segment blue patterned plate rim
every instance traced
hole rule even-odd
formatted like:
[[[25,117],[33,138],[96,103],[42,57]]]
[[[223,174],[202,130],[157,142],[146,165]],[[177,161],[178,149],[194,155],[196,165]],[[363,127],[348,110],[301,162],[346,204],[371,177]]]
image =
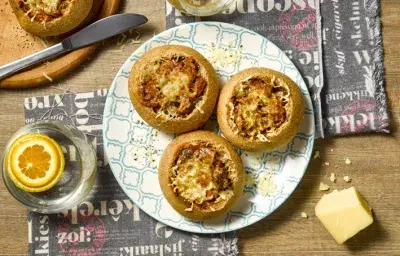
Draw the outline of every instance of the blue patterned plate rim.
[[[219,27],[222,29],[231,29],[238,33],[247,32],[250,34],[259,36],[266,40],[270,44],[277,48],[286,59],[287,63],[292,65],[296,72],[300,74],[300,83],[306,85],[300,73],[293,63],[282,50],[267,38],[251,30],[232,24],[220,22],[193,22],[195,23],[184,24],[164,31],[150,39],[137,48],[122,66],[113,80],[108,93],[105,105],[103,117],[103,135],[104,151],[108,156],[107,147],[109,141],[106,135],[107,124],[107,120],[111,118],[113,115],[107,117],[106,113],[110,107],[110,102],[119,76],[130,75],[123,72],[123,67],[127,65],[130,62],[134,62],[134,56],[139,52],[144,51],[147,45],[165,35],[174,31],[178,31],[187,27],[194,27],[198,25],[215,26]],[[278,209],[291,195],[297,187],[304,175],[309,163],[314,145],[315,131],[315,127],[314,112],[312,104],[307,111],[310,116],[311,133],[309,134],[311,143],[309,150],[307,150],[306,155],[307,162],[304,166],[303,164],[300,178],[291,191],[287,195],[283,196],[285,198],[277,203],[271,211],[261,216],[257,215],[258,219],[251,221],[244,225],[232,228],[224,228],[223,230],[203,229],[199,230],[186,227],[181,227],[173,221],[168,221],[161,218],[156,214],[149,213],[142,205],[129,195],[129,191],[122,182],[114,168],[110,160],[109,164],[115,178],[126,195],[143,211],[154,219],[174,228],[189,232],[207,234],[223,233],[245,228],[263,219]],[[310,101],[310,93],[302,88],[303,95]],[[194,222],[191,224],[195,224],[198,222]],[[185,219],[185,221],[191,221]]]

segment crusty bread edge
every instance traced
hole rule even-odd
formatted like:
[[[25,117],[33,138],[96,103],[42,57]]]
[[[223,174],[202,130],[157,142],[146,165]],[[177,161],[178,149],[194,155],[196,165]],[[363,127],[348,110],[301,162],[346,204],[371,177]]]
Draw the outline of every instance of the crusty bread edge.
[[[273,151],[289,143],[290,141],[297,133],[304,117],[305,106],[304,97],[296,83],[295,83],[287,76],[279,72],[265,68],[249,68],[238,73],[231,77],[221,91],[217,108],[217,116],[219,127],[225,138],[233,144],[243,149],[251,151]],[[270,142],[251,141],[239,135],[234,134],[228,123],[228,112],[227,105],[233,93],[234,87],[248,77],[269,77],[274,76],[282,80],[288,86],[292,100],[292,112],[288,121],[279,131],[275,136],[269,137]]]
[[[167,133],[182,133],[194,130],[200,128],[210,117],[215,107],[218,98],[219,90],[219,81],[216,73],[212,66],[205,57],[195,50],[186,46],[174,45],[167,45],[154,48],[142,55],[132,68],[130,77],[129,78],[129,92],[130,98],[135,109],[145,122],[151,126]],[[203,104],[201,108],[202,112],[195,108],[188,118],[177,120],[173,119],[169,120],[161,120],[160,118],[156,118],[156,114],[149,108],[142,105],[140,99],[137,89],[139,85],[140,71],[150,62],[163,56],[170,56],[175,55],[190,56],[194,58],[199,65],[202,76],[206,80],[207,84],[206,91],[203,97]]]
[[[28,32],[34,35],[39,36],[55,36],[67,33],[80,25],[86,18],[89,14],[92,8],[93,0],[83,0],[75,1],[71,6],[69,11],[62,16],[44,24],[36,21],[31,21],[31,18],[25,14],[25,12],[19,8],[18,0],[9,0],[11,6],[22,28]]]
[[[228,141],[214,133],[202,130],[180,135],[169,144],[163,153],[159,162],[158,170],[159,184],[166,199],[175,210],[182,215],[190,219],[201,220],[214,219],[226,213],[234,204],[238,202],[241,198],[245,180],[243,164],[241,158],[233,148]],[[214,212],[202,212],[196,209],[190,212],[184,210],[191,206],[189,206],[180,200],[176,198],[172,188],[168,186],[169,182],[169,174],[170,170],[173,166],[183,144],[192,141],[200,141],[198,140],[212,143],[214,145],[221,145],[226,148],[232,160],[234,167],[237,171],[238,175],[238,179],[234,187],[234,195],[227,203],[224,208],[221,209]]]

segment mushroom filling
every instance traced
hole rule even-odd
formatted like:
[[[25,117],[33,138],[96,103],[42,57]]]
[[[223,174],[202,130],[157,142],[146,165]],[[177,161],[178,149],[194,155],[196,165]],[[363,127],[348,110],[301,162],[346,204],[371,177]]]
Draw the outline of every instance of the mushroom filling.
[[[184,118],[192,113],[196,107],[202,112],[199,106],[202,100],[206,90],[207,84],[206,80],[200,75],[200,68],[194,57],[174,56],[170,58],[162,58],[148,65],[144,68],[143,73],[140,78],[140,84],[138,90],[141,102],[145,106],[150,108],[157,114],[157,118],[171,119],[174,118]]]
[[[70,4],[76,0],[19,0],[19,6],[32,21],[44,22],[48,22],[63,15],[67,10]]]
[[[289,98],[289,91],[286,85],[280,79],[276,79],[274,76],[270,78],[252,78],[246,79],[236,86],[232,96],[228,103],[228,123],[234,133],[251,140],[264,142],[268,141],[268,136],[276,133],[279,129],[288,119],[288,113],[291,106],[291,102]]]
[[[233,167],[233,163],[224,147],[220,146],[217,147],[206,142],[198,141],[184,144],[175,161],[174,165],[170,170],[170,184],[176,196],[186,203],[188,207],[185,211],[192,211],[194,205],[198,206],[201,210],[208,211],[214,211],[222,208],[233,195],[234,185],[237,180],[237,172]]]

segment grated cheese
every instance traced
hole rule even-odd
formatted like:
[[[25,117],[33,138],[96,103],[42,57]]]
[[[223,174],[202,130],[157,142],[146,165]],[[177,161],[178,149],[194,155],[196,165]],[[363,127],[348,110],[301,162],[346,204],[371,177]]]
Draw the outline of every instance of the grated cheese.
[[[217,46],[214,43],[205,50],[205,55],[210,62],[214,67],[216,70],[220,70],[230,66],[234,66],[240,62],[241,58],[241,49],[237,48],[233,48],[228,45],[228,47],[222,46]]]
[[[331,173],[330,177],[330,181],[334,183],[335,183],[336,179],[336,177],[335,173]]]
[[[262,134],[257,134],[257,138],[262,142],[269,142],[268,138],[264,135]]]
[[[344,176],[343,179],[346,183],[352,182],[351,181],[352,179],[348,176]]]
[[[44,72],[43,73],[42,72],[43,76],[51,82],[53,82],[53,79]]]
[[[256,182],[254,175],[251,173],[246,173],[245,186],[248,187],[253,187],[255,184],[255,180]]]
[[[324,191],[330,190],[329,189],[330,187],[322,182],[320,182],[319,190]]]
[[[273,174],[271,170],[267,170],[269,171],[263,172],[261,173],[257,179],[257,188],[261,195],[266,196],[272,196],[275,194],[276,194],[277,187],[273,180]]]
[[[119,46],[120,46],[124,43],[127,37],[123,32],[122,35],[121,33],[118,39],[117,44]]]
[[[345,158],[345,164],[349,165],[353,163],[352,162],[351,159],[347,158]]]

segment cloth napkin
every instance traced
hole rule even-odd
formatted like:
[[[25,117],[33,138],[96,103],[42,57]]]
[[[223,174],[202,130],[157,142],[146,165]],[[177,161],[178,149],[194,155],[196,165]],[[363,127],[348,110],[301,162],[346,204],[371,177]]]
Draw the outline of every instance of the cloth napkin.
[[[57,214],[42,214],[30,212],[28,218],[29,255],[66,255],[70,256],[81,255],[127,256],[146,255],[220,255],[233,256],[238,254],[236,233],[232,232],[223,234],[209,235],[192,234],[171,228],[155,220],[139,209],[125,194],[114,177],[109,166],[103,149],[102,130],[102,115],[107,93],[107,89],[87,93],[51,95],[42,97],[25,98],[24,103],[26,123],[31,123],[43,119],[57,120],[77,127],[84,132],[96,147],[98,160],[97,178],[93,189],[84,202],[66,212]]]
[[[266,37],[284,51],[301,73],[308,87],[313,103],[316,123],[316,137],[332,136],[371,131],[388,132],[389,122],[386,107],[386,96],[384,88],[381,31],[379,17],[379,10],[380,2],[376,0],[350,0],[346,1],[334,0],[298,0],[237,0],[230,9],[222,13],[208,17],[200,17],[186,16],[166,1],[166,23],[168,28],[191,22],[208,21],[219,21],[238,25],[252,30]],[[340,40],[336,38],[339,32]]]

